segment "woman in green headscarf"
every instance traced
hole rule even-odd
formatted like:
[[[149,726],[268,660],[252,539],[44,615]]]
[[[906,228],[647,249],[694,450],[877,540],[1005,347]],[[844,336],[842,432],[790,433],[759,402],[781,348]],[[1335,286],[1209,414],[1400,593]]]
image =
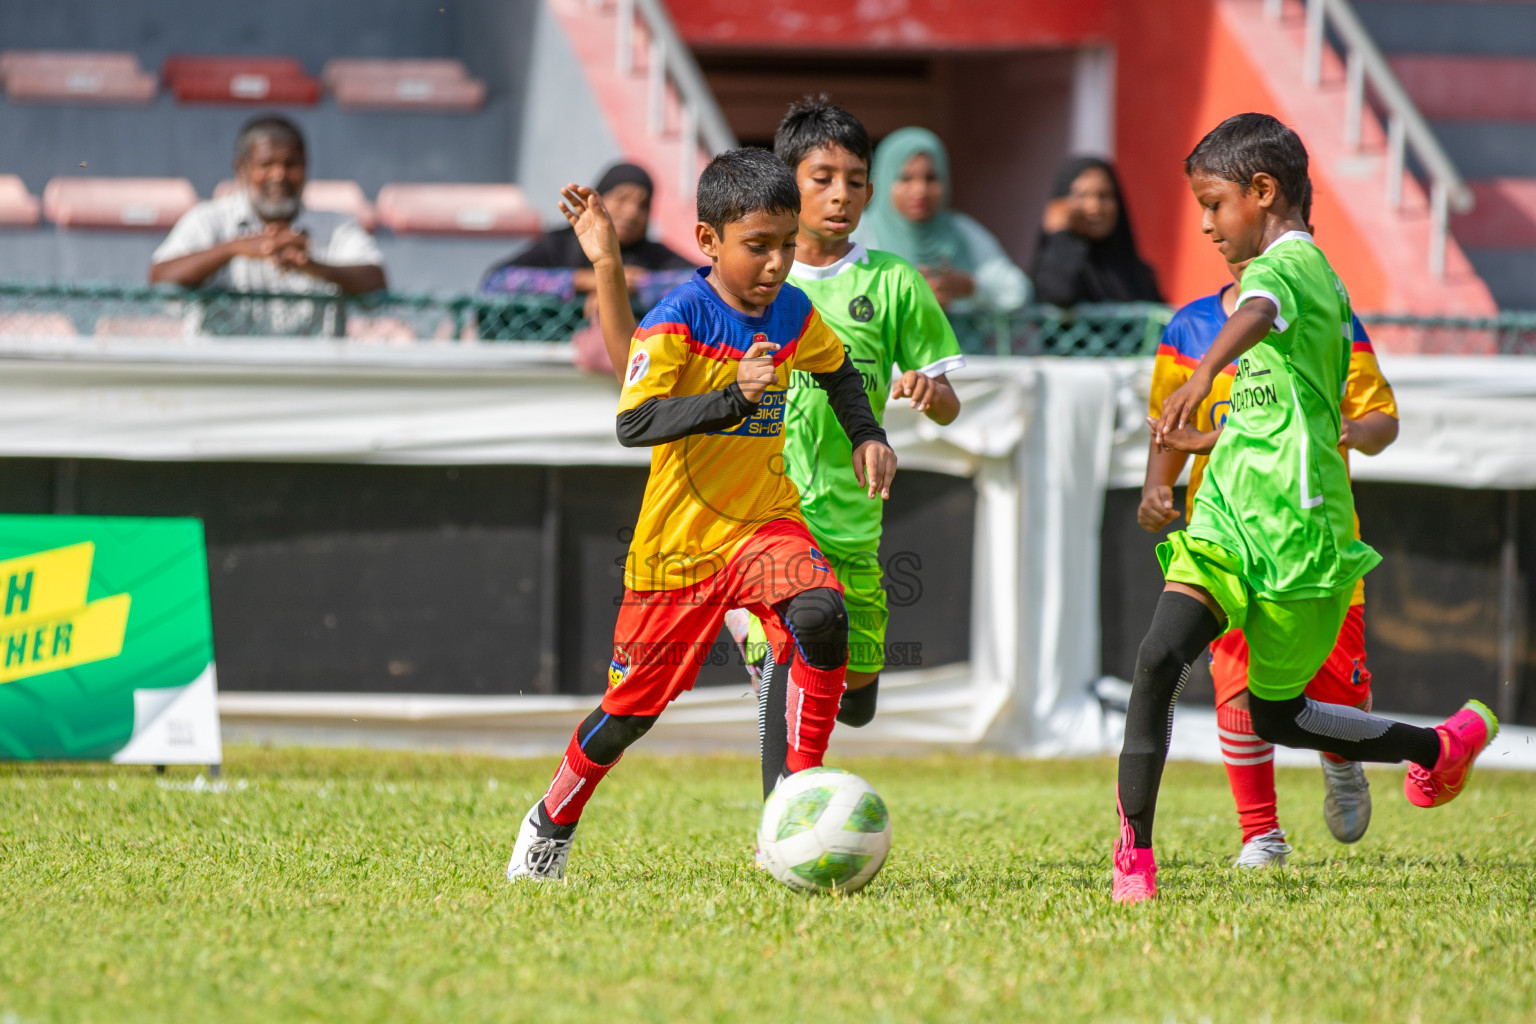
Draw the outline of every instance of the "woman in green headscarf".
[[[968,215],[949,209],[950,177],[947,150],[935,134],[921,127],[905,127],[889,135],[875,150],[871,175],[874,193],[854,238],[869,248],[892,252],[908,260],[923,273],[942,305],[953,313],[978,307],[1005,312],[1021,307],[1028,300],[1030,285],[1022,270],[1010,260],[993,235]]]

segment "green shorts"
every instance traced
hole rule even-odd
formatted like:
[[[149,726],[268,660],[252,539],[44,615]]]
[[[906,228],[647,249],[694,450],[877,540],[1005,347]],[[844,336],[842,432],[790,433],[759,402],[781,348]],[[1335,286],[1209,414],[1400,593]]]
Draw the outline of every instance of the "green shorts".
[[[845,552],[822,549],[844,589],[844,601],[849,620],[849,671],[872,674],[880,673],[885,663],[885,639],[888,620],[887,596],[882,584],[882,574],[876,553],[871,551]],[[748,660],[756,660],[766,649],[767,639],[760,622],[753,616],[747,643]]]
[[[1248,689],[1259,698],[1282,701],[1301,695],[1333,650],[1355,589],[1353,582],[1330,596],[1278,601],[1259,597],[1239,574],[1241,560],[1229,550],[1179,530],[1156,548],[1166,581],[1199,586],[1212,595],[1227,615],[1226,630],[1243,629],[1249,650]]]

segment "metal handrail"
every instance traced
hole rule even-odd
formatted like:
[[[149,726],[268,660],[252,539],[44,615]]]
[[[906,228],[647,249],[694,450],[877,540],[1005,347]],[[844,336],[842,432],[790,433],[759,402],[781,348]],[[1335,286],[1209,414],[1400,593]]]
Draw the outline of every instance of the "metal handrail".
[[[668,79],[672,82],[681,101],[681,159],[678,183],[683,195],[691,195],[695,185],[694,162],[688,157],[701,145],[713,155],[735,147],[737,140],[690,50],[677,33],[669,13],[660,0],[617,0],[616,63],[618,72],[627,75],[634,71],[635,31],[637,17],[649,37],[646,93],[647,129],[653,136],[663,134],[665,117],[665,87]]]
[[[1429,258],[1431,272],[1444,277],[1450,210],[1465,213],[1474,207],[1473,194],[1405,91],[1348,0],[1306,0],[1305,46],[1303,72],[1306,83],[1315,87],[1321,84],[1322,53],[1326,26],[1331,24],[1343,44],[1346,73],[1345,143],[1354,151],[1360,148],[1367,84],[1386,109],[1387,160],[1386,187],[1388,204],[1393,210],[1401,209],[1406,150],[1410,147],[1429,177],[1432,232]],[[1282,4],[1276,0],[1265,0],[1265,11],[1273,21],[1280,17]]]

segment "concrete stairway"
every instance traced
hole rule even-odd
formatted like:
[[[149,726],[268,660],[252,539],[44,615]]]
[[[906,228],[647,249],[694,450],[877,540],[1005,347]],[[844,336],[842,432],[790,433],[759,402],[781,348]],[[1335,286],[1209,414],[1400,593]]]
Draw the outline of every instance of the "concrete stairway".
[[[1474,211],[1454,218],[1452,232],[1502,308],[1536,310],[1536,2],[1356,0],[1356,10],[1477,198]]]

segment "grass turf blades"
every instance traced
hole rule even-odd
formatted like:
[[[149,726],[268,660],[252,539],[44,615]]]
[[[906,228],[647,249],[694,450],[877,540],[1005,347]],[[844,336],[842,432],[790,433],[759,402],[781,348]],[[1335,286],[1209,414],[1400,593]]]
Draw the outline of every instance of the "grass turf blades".
[[[548,762],[389,753],[232,749],[222,786],[196,786],[193,772],[81,765],[0,766],[0,1021],[566,1021],[1251,1020],[1522,1020],[1536,1015],[1536,794],[1527,775],[1485,770],[1450,807],[1417,811],[1394,793],[1401,771],[1372,772],[1379,798],[1370,834],[1356,847],[1339,846],[1324,829],[1318,770],[1279,771],[1282,819],[1298,851],[1285,870],[1241,873],[1230,868],[1238,838],[1220,766],[1170,765],[1157,824],[1162,895],[1156,906],[1117,908],[1108,903],[1114,763],[960,758],[840,761],[878,786],[900,826],[888,865],[864,893],[811,899],[787,890],[751,867],[758,765],[750,759],[628,757],[587,813],[565,885],[509,886],[501,876],[520,814],[547,780]]]

